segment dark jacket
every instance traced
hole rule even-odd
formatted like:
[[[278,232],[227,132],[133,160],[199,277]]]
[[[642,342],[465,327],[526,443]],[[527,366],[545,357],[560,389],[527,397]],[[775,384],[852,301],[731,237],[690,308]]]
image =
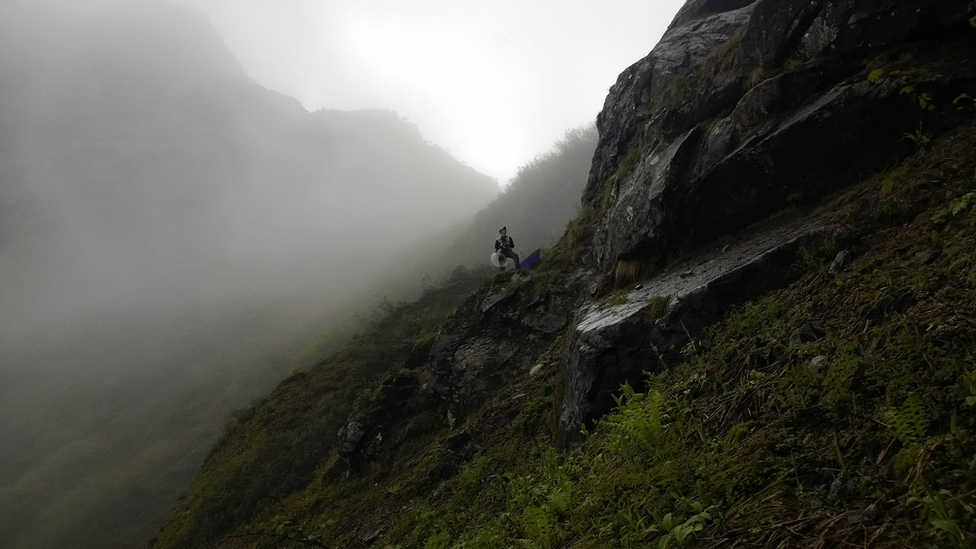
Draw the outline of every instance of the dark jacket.
[[[501,236],[495,240],[495,251],[502,249],[511,249],[515,247],[513,239],[509,236]]]

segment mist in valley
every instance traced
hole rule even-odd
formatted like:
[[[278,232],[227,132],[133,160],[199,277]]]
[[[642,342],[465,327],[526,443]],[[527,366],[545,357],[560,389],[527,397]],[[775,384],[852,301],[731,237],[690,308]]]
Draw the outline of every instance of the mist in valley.
[[[191,477],[230,411],[267,391],[296,364],[294,357],[327,327],[367,312],[382,279],[388,280],[394,257],[484,207],[498,193],[497,184],[426,141],[417,128],[390,111],[308,113],[299,103],[250,81],[202,14],[175,6],[144,4],[78,10],[33,3],[4,5],[0,19],[0,300],[0,526],[0,547],[135,546],[145,539]]]
[[[255,83],[204,13],[180,5],[149,2],[11,0],[0,5],[0,481],[0,549],[51,547],[139,547],[146,541],[195,473],[233,412],[265,394],[290,372],[310,367],[371,321],[374,306],[414,297],[461,265],[485,267],[499,226],[507,225],[521,255],[553,245],[577,210],[598,136],[592,124],[577,127],[516,171],[506,190],[428,139],[417,126],[392,110],[309,110],[298,100]]]

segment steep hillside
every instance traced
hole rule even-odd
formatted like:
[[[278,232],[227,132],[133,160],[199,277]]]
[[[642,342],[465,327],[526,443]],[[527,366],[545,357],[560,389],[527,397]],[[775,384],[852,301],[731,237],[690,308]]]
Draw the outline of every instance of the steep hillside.
[[[580,210],[579,197],[586,185],[589,168],[598,137],[595,127],[590,125],[571,130],[549,150],[522,167],[503,192],[470,219],[460,222],[438,234],[416,240],[417,245],[408,247],[395,261],[396,283],[402,284],[402,272],[415,273],[418,288],[425,277],[435,279],[459,265],[470,267],[486,265],[501,226],[507,226],[516,243],[516,250],[523,259],[535,250],[551,248],[561,235],[566,223],[575,217]],[[393,284],[392,278],[385,286]]]
[[[595,127],[591,126],[571,130],[548,152],[521,167],[507,189],[483,210],[477,213],[464,230],[454,238],[450,250],[452,256],[467,262],[482,262],[493,249],[493,243],[499,228],[507,225],[511,235],[517,236],[516,248],[524,256],[536,249],[552,247],[561,235],[566,223],[576,216],[580,207],[579,197],[584,187],[598,137]]]
[[[975,124],[969,123],[899,164],[832,196],[815,212],[832,230],[807,241],[785,265],[794,283],[733,310],[701,337],[685,337],[679,358],[663,371],[660,357],[648,357],[639,390],[619,395],[624,406],[591,428],[581,445],[560,453],[555,447],[567,358],[567,321],[582,288],[557,262],[544,264],[527,276],[493,275],[444,321],[434,320],[437,308],[423,298],[409,308],[432,313],[430,326],[405,326],[395,311],[386,324],[309,373],[291,378],[263,402],[241,413],[149,547],[196,547],[213,542],[219,547],[350,547],[654,546],[665,536],[701,547],[828,546],[966,546],[976,526],[972,521],[976,424],[973,348],[976,337],[972,246],[976,244]],[[638,289],[608,293],[598,303],[605,308],[648,307],[645,318],[661,321],[669,309],[663,300],[636,297]],[[343,390],[359,393],[339,407],[350,415],[335,414],[337,378],[371,357],[377,361],[373,379]],[[808,210],[787,209],[777,220],[810,216]],[[669,267],[680,280],[694,262]]]
[[[976,359],[976,261],[976,132],[972,98],[976,93],[973,7],[963,2],[691,1],[683,8],[655,51],[622,74],[598,119],[600,137],[580,213],[540,266],[527,273],[496,273],[437,325],[410,328],[398,351],[386,355],[344,420],[307,438],[302,434],[324,416],[320,399],[353,364],[340,353],[307,375],[290,378],[231,428],[149,545],[156,547],[631,547],[970,547],[976,533]],[[349,349],[390,348],[376,333]],[[301,458],[301,479],[279,464]]]

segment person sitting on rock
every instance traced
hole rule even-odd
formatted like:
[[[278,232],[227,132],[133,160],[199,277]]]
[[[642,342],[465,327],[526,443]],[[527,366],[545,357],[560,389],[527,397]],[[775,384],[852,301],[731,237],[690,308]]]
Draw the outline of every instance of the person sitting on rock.
[[[509,236],[507,236],[507,227],[502,227],[499,231],[500,236],[495,240],[495,251],[500,255],[514,260],[516,269],[520,269],[520,262],[518,254],[513,251],[514,245],[513,239]],[[505,269],[504,264],[498,268],[501,272]]]

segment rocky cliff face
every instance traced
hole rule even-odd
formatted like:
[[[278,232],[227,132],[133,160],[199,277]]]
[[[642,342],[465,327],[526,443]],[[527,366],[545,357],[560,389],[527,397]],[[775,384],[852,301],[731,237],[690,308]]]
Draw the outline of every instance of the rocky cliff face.
[[[972,64],[972,6],[965,3],[693,0],[686,5],[654,51],[621,74],[597,120],[601,136],[582,201],[600,214],[588,249],[592,261],[561,278],[558,284],[515,276],[474,297],[468,307],[481,313],[465,323],[448,323],[433,342],[422,368],[420,389],[440,404],[442,415],[454,429],[501,387],[534,368],[530,357],[538,356],[565,332],[557,440],[564,447],[578,438],[581,424],[590,424],[614,406],[613,396],[623,382],[639,383],[645,371],[659,371],[681,361],[681,349],[731,306],[790,283],[797,250],[803,242],[845,237],[845,228],[802,207],[868,171],[879,169],[912,151],[911,131],[938,132],[959,120],[951,100],[976,86],[976,64]],[[348,464],[366,463],[376,451],[357,442],[372,427],[355,417],[339,437]],[[785,207],[789,213],[755,224]],[[936,106],[918,105],[921,92]]]
[[[976,67],[971,61],[970,5],[960,2],[929,3],[758,1],[721,2],[704,0],[688,2],[654,51],[621,74],[597,120],[600,137],[582,202],[600,214],[589,249],[593,264],[576,275],[584,295],[535,305],[535,314],[574,315],[563,375],[565,391],[560,409],[559,441],[566,445],[577,436],[580,424],[591,422],[613,406],[612,395],[624,381],[638,382],[643,371],[662,369],[680,360],[680,349],[732,305],[787,283],[798,243],[841,231],[816,215],[796,215],[769,222],[744,233],[739,232],[785,207],[798,209],[864,173],[881,168],[912,151],[911,131],[937,132],[959,120],[951,100],[976,85]],[[448,403],[452,421],[482,401],[502,371],[526,371],[529,364],[514,365],[525,337],[500,330],[443,333],[435,345],[427,378],[430,390]],[[504,319],[516,328],[528,325],[527,311],[506,308],[507,293],[487,297],[482,307],[488,327]],[[929,104],[919,105],[920,93],[927,93]],[[612,283],[621,288],[608,299]],[[637,287],[631,287],[635,278],[646,279]]]
[[[572,440],[580,423],[592,420],[613,404],[611,394],[624,380],[634,382],[643,370],[659,368],[728,305],[785,282],[797,239],[835,230],[809,218],[776,223],[755,235],[712,249],[708,246],[724,235],[731,235],[783,208],[802,206],[864,173],[884,167],[912,150],[912,137],[940,131],[960,118],[952,100],[975,86],[976,66],[972,62],[972,5],[966,2],[742,1],[693,0],[684,7],[653,52],[621,74],[598,118],[600,140],[582,202],[601,213],[590,249],[599,274],[592,286],[605,290],[613,275],[618,283],[662,268],[650,282],[626,295],[626,305],[612,307],[591,303],[579,311],[564,376],[566,391],[560,419],[560,440]]]
[[[749,225],[790,202],[807,201],[850,180],[854,174],[879,168],[906,152],[904,134],[918,126],[922,112],[900,93],[906,85],[923,86],[947,104],[975,78],[972,64],[945,64],[939,73],[913,71],[913,60],[962,46],[974,33],[967,20],[973,7],[968,2],[754,1],[729,2],[691,0],[649,56],[627,69],[612,88],[597,122],[601,137],[582,202],[592,204],[604,199],[607,208],[594,243],[594,257],[604,269],[622,260],[664,262],[683,246],[701,244]],[[891,67],[879,80],[869,81],[870,70]]]
[[[657,371],[679,362],[681,350],[729,307],[791,282],[795,255],[802,242],[843,236],[844,228],[802,208],[865,173],[880,169],[911,152],[915,144],[905,136],[937,133],[971,114],[957,111],[952,99],[976,87],[971,3],[962,2],[748,1],[692,0],[682,9],[654,51],[621,74],[597,119],[600,137],[582,202],[599,214],[591,241],[582,243],[592,260],[554,286],[538,281],[522,286],[517,279],[478,298],[481,316],[470,325],[448,325],[434,342],[422,378],[422,389],[443,404],[443,415],[454,427],[502,385],[533,368],[528,357],[539,355],[567,327],[557,439],[564,446],[578,439],[580,424],[590,424],[614,406],[613,395],[624,381],[637,384],[645,371]],[[785,207],[792,212],[748,228]],[[348,432],[358,432],[363,426],[350,424]],[[922,92],[930,103],[919,105]]]

